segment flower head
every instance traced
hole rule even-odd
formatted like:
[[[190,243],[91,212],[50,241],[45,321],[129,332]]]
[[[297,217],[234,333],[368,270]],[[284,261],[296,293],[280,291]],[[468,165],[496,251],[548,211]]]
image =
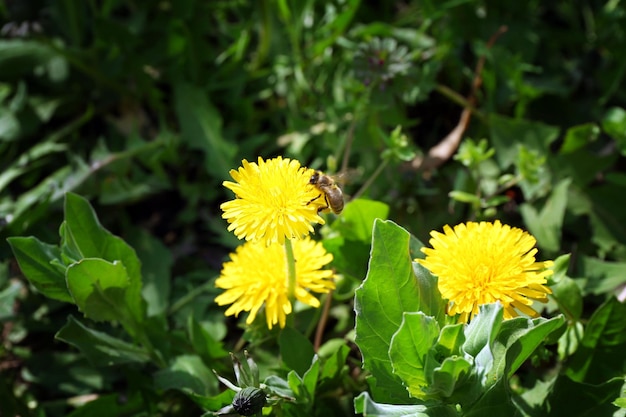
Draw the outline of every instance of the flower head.
[[[313,231],[312,223],[324,224],[324,220],[318,214],[317,210],[323,199],[319,199],[319,191],[309,183],[313,170],[301,166],[297,160],[284,159],[279,157],[265,161],[259,157],[256,163],[243,160],[242,165],[238,170],[231,170],[230,175],[236,182],[225,181],[223,185],[233,191],[237,198],[222,204],[223,216],[229,223],[228,231],[233,231],[238,238],[248,240],[263,240],[267,245],[275,242],[284,243],[285,238],[298,239]]]
[[[226,289],[214,300],[220,305],[232,304],[224,314],[237,316],[242,311],[250,311],[246,323],[251,324],[264,304],[267,326],[271,329],[277,322],[281,327],[285,327],[286,317],[292,310],[288,292],[287,259],[285,255],[285,246],[275,243],[268,246],[261,242],[246,242],[230,255],[230,260],[224,264],[220,276],[215,282],[216,287]],[[321,244],[307,237],[301,240],[292,241],[295,260],[296,285],[293,292],[296,299],[313,307],[319,307],[320,301],[309,292],[325,293],[335,288],[333,271],[321,269],[333,260],[332,254],[327,253]]]
[[[535,238],[526,232],[495,221],[494,223],[487,222],[459,224],[453,229],[446,225],[443,234],[435,231],[431,232],[430,247],[420,249],[427,255],[424,260],[415,260],[438,277],[438,287],[443,297],[449,301],[448,314],[452,316],[460,314],[460,321],[464,321],[478,313],[480,305],[498,301],[504,306],[504,319],[518,316],[518,311],[533,317],[538,315],[530,306],[534,300],[546,302],[551,290],[545,286],[546,278],[554,272],[545,268],[552,266],[553,261],[535,262]]]

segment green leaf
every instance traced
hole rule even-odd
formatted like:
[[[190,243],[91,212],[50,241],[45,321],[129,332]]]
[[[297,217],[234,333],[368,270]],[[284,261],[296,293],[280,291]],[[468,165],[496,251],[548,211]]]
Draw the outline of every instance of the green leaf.
[[[61,261],[61,253],[57,246],[44,243],[33,237],[12,237],[7,239],[19,264],[21,270],[24,275],[37,290],[47,297],[61,301],[68,302],[74,302],[68,290],[63,269],[55,266],[51,261],[56,260],[60,265]]]
[[[578,349],[567,364],[565,374],[574,381],[596,384],[606,381],[613,377],[622,375],[622,367],[615,364],[626,364],[626,304],[620,302],[613,296],[594,312],[586,326],[583,338]]]
[[[580,275],[586,278],[586,282],[583,290],[585,294],[602,294],[611,293],[613,290],[626,282],[626,276],[624,272],[626,269],[626,262],[612,262],[584,256],[580,260],[578,265],[578,271]]]
[[[538,246],[547,251],[556,252],[560,249],[563,221],[567,204],[567,195],[571,180],[568,178],[561,181],[554,188],[551,195],[544,206],[539,213],[533,206],[527,203],[521,205],[520,210],[526,224],[530,232],[537,240]]]
[[[350,352],[350,348],[346,344],[344,340],[340,339],[336,339],[338,342],[332,353],[328,353],[329,347],[329,342],[327,342],[319,349],[318,353],[322,359],[322,366],[319,377],[319,391],[324,392],[328,386],[329,391],[330,390],[334,389],[340,382],[347,368],[346,361]]]
[[[608,110],[602,121],[602,127],[604,131],[616,141],[620,150],[622,155],[626,155],[626,110],[618,107],[614,107]]]
[[[208,331],[190,314],[187,325],[189,339],[196,352],[208,360],[217,359],[228,356],[228,352],[223,348],[223,344],[219,341],[215,340],[212,334]]]
[[[444,359],[440,366],[436,367],[432,372],[429,379],[431,380],[428,389],[429,396],[442,399],[452,398],[458,387],[464,385],[469,379],[472,369],[472,364],[466,359],[457,355],[456,357],[449,357]],[[472,382],[472,386],[479,385]],[[464,391],[462,394],[466,394]]]
[[[385,220],[389,212],[389,205],[377,201],[364,199],[357,199],[346,204],[345,208],[341,215],[333,225],[332,228],[340,232],[345,239],[366,242],[370,243],[372,236],[372,231],[375,220],[378,219]]]
[[[458,417],[459,415],[454,406],[438,406],[412,405],[404,405],[382,404],[374,402],[366,391],[354,399],[354,408],[356,413],[361,414],[365,417]]]
[[[65,222],[61,229],[62,237],[62,251],[70,256],[79,256],[78,260],[85,258],[101,258],[111,263],[119,260],[125,269],[128,277],[128,287],[124,292],[126,309],[132,314],[134,320],[139,323],[143,321],[145,308],[141,293],[142,278],[141,273],[141,264],[133,248],[120,238],[113,235],[101,226],[93,209],[87,200],[73,193],[67,193],[65,199]]]
[[[391,221],[375,220],[369,268],[366,279],[356,291],[355,298],[356,326],[356,342],[363,356],[363,367],[370,371],[374,379],[371,387],[377,400],[394,403],[406,403],[410,400],[400,378],[393,373],[393,369],[388,353],[392,337],[401,324],[404,313],[420,310],[416,302],[419,298],[418,283],[413,273],[412,262],[409,252],[410,234]]]
[[[600,133],[600,128],[594,123],[587,123],[571,127],[567,130],[563,144],[560,149],[560,153],[569,153],[580,149],[592,142],[596,141]]]
[[[540,154],[546,154],[549,150],[550,144],[558,138],[559,132],[559,128],[541,123],[522,119],[514,119],[499,115],[493,114],[490,117],[491,139],[496,151],[495,155],[499,162],[502,168],[510,167],[517,159],[519,148],[514,144],[522,144],[527,148]]]
[[[477,365],[482,367],[484,372],[489,372],[492,364],[493,357],[491,351],[491,346],[497,335],[501,326],[503,319],[503,306],[499,303],[493,303],[491,304],[481,305],[479,309],[479,313],[471,320],[465,331],[466,340],[462,347],[463,351],[476,359]]]
[[[624,381],[623,377],[619,378],[614,378],[608,381],[595,385],[582,383],[572,380],[566,376],[560,375],[552,386],[540,409],[543,413],[541,415],[556,417],[589,416],[613,416],[616,410],[615,406],[611,403],[619,396]]]
[[[494,357],[495,365],[493,371],[497,378],[501,378],[503,374],[509,379],[538,347],[548,340],[552,334],[564,331],[566,324],[564,317],[560,315],[551,319],[540,318],[530,319],[523,317],[517,317],[503,322],[492,349]]]
[[[494,384],[474,403],[469,407],[464,407],[463,417],[505,416],[516,416],[519,412],[510,398],[508,380],[501,378]]]
[[[474,194],[462,191],[452,191],[447,194],[452,199],[461,202],[470,204],[480,206],[481,202],[480,198]]]
[[[149,317],[161,314],[166,310],[169,304],[170,296],[171,270],[173,262],[173,257],[171,251],[159,240],[142,229],[134,229],[128,242],[137,252],[138,256],[142,261],[142,273],[143,279],[142,294],[147,303],[147,314]]]
[[[278,340],[281,356],[283,361],[287,367],[295,371],[300,375],[303,375],[309,368],[314,357],[314,351],[312,343],[303,335],[296,330],[290,327],[286,327],[281,332]]]
[[[465,341],[464,326],[461,322],[457,324],[447,325],[442,328],[438,338],[436,346],[437,354],[443,357],[447,357],[460,354],[463,345]]]
[[[193,355],[182,355],[176,357],[173,362],[168,368],[157,371],[154,375],[155,388],[164,390],[173,389],[202,396],[212,396],[218,393],[218,385],[216,376],[211,371],[203,362],[200,357]]]
[[[14,306],[16,300],[20,294],[24,289],[24,287],[21,281],[11,281],[9,285],[4,289],[0,293],[0,323],[11,318],[15,315]]]
[[[86,317],[96,321],[118,321],[123,322],[128,321],[129,306],[125,302],[127,298],[126,294],[130,281],[123,264],[118,261],[111,263],[101,259],[84,259],[69,266],[66,273],[67,286],[76,304]]]
[[[432,348],[436,341],[440,331],[437,321],[432,317],[426,316],[422,311],[414,313],[405,313],[399,328],[392,338],[389,350],[389,356],[394,374],[400,376],[412,397],[426,399],[425,389],[428,383],[426,365],[427,361],[434,361]]]
[[[427,315],[435,318],[441,327],[445,325],[449,318],[446,313],[446,307],[447,303],[442,297],[438,287],[438,279],[430,273],[430,271],[418,263],[414,261],[412,264],[413,272],[417,281],[419,290],[419,295],[416,304],[418,309]]]
[[[305,372],[303,376],[301,377],[293,370],[288,373],[288,381],[289,387],[295,396],[297,402],[303,404],[310,405],[314,404],[315,392],[319,375],[320,365],[318,357],[314,356],[310,366]]]
[[[192,147],[204,151],[206,171],[216,178],[227,179],[232,163],[235,152],[235,146],[224,138],[222,134],[222,118],[217,108],[209,100],[208,95],[196,86],[182,82],[174,83],[174,105],[181,128],[182,139]]]
[[[141,363],[148,362],[150,358],[149,354],[144,349],[111,336],[105,333],[88,328],[71,316],[70,315],[66,324],[55,336],[55,338],[74,346],[80,350],[94,366],[109,366],[130,363]]]
[[[551,286],[553,296],[559,306],[559,310],[565,314],[570,320],[580,320],[583,310],[583,301],[581,289],[576,281],[568,277],[564,276],[555,285]]]
[[[130,399],[126,397],[124,401],[120,401],[120,397],[119,393],[98,396],[94,399],[79,407],[74,411],[65,417],[106,417],[114,415],[122,416],[123,415],[133,415],[140,412],[148,406],[145,402],[145,398],[140,391],[134,391]]]

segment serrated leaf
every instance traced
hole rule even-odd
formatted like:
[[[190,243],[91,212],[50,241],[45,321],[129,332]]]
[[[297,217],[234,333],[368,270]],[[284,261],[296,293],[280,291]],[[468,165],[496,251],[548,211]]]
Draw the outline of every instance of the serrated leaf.
[[[94,366],[109,366],[130,363],[141,363],[148,362],[150,359],[148,352],[138,346],[113,337],[105,333],[88,328],[70,315],[65,326],[59,330],[55,336],[56,339],[61,340],[79,349]]]

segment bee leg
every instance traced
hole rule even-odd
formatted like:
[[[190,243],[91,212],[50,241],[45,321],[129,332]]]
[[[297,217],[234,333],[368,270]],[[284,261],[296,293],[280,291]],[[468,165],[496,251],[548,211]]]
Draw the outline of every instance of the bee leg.
[[[322,195],[323,194],[319,194],[318,196],[310,200],[307,204],[308,205],[310,204],[321,197]]]
[[[324,193],[324,201],[326,205],[322,207],[318,207],[317,212],[319,213],[325,210],[329,209],[330,206],[328,200],[327,196]],[[310,200],[307,204],[308,205],[310,204],[321,197],[322,197],[323,193],[321,193],[316,197]]]

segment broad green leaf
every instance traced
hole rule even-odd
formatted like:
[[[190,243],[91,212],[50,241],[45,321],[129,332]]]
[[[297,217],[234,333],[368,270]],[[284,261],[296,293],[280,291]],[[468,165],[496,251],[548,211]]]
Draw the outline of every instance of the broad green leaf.
[[[88,328],[70,315],[66,324],[55,336],[56,339],[61,340],[78,348],[94,366],[109,366],[130,363],[141,363],[148,362],[150,359],[148,352],[134,344],[129,343],[113,337],[105,333]]]
[[[419,298],[415,301],[418,309],[425,314],[436,319],[440,326],[444,326],[451,318],[446,313],[446,308],[447,302],[442,297],[438,287],[438,279],[434,276],[424,267],[416,262],[412,263],[413,272],[418,283],[419,293]]]
[[[519,411],[511,400],[509,393],[510,389],[508,380],[502,378],[490,386],[480,398],[469,407],[464,407],[463,417],[506,416],[517,416]]]
[[[459,355],[461,351],[461,348],[465,341],[464,326],[462,323],[451,325],[447,325],[442,328],[437,341],[435,348],[437,350],[437,354],[443,357],[448,357],[454,355]]]
[[[285,327],[281,332],[278,340],[281,356],[283,361],[288,368],[296,371],[299,375],[303,375],[309,368],[314,357],[314,351],[312,343],[303,335],[299,332],[291,327]]]
[[[425,399],[428,381],[427,374],[427,360],[434,361],[431,357],[435,354],[432,349],[436,341],[440,331],[437,321],[432,317],[427,316],[421,312],[405,313],[399,328],[392,338],[389,350],[389,356],[394,373],[402,379],[410,394],[416,398]]]
[[[503,320],[503,306],[499,303],[493,303],[480,306],[479,313],[473,318],[465,329],[465,336],[466,340],[463,346],[463,351],[478,360],[479,357],[484,356],[484,362],[479,362],[479,365],[484,366],[488,372],[492,359],[491,350],[491,346],[499,331]]]
[[[428,407],[424,405],[400,405],[376,403],[371,398],[367,392],[363,392],[354,399],[354,408],[356,413],[361,414],[365,417],[460,417],[454,406],[432,406]]]
[[[187,392],[202,396],[209,396],[216,395],[218,391],[218,387],[217,378],[198,356],[192,355],[182,355],[175,358],[172,363],[168,368],[157,371],[154,375],[155,388],[164,390],[171,389]]]
[[[385,220],[389,212],[389,205],[373,200],[357,199],[348,203],[341,215],[333,225],[332,228],[340,232],[343,237],[348,240],[355,240],[369,243],[371,241],[374,222],[377,219]]]
[[[315,393],[319,377],[320,369],[320,363],[319,359],[316,354],[313,359],[310,367],[305,373],[302,379],[304,388],[305,387],[313,402],[315,397]]]
[[[86,317],[96,321],[118,321],[122,323],[129,321],[128,313],[130,309],[127,303],[134,300],[128,300],[127,293],[130,281],[123,264],[118,261],[111,263],[101,259],[85,259],[69,266],[66,273],[67,286],[76,304]]]
[[[613,377],[623,376],[621,367],[615,364],[626,364],[626,304],[620,302],[613,296],[594,312],[586,326],[583,338],[578,349],[567,364],[565,374],[574,381],[596,384],[606,381]]]
[[[222,132],[222,118],[216,106],[209,100],[209,96],[196,86],[182,82],[178,82],[173,85],[174,91],[174,105],[181,128],[182,139],[192,147],[204,152],[206,171],[216,178],[227,179],[235,152],[235,145],[224,138]]]
[[[427,391],[431,398],[438,398],[442,400],[453,397],[457,388],[462,385],[466,384],[470,377],[472,369],[472,364],[466,359],[457,355],[456,357],[449,357],[444,359],[440,366],[433,369],[432,373],[429,377],[430,381]],[[473,383],[472,386],[480,384]]]
[[[521,204],[520,210],[529,231],[537,240],[538,246],[547,251],[556,252],[560,249],[563,221],[567,204],[567,195],[571,180],[568,178],[561,181],[554,188],[551,195],[544,206],[539,213],[530,203]]]
[[[414,312],[418,310],[419,290],[412,268],[412,260],[409,253],[410,234],[391,221],[376,220],[374,226],[369,268],[366,279],[356,291],[355,300],[356,324],[356,342],[363,356],[363,367],[370,371],[375,380],[371,387],[377,400],[395,403],[406,403],[410,401],[408,394],[398,376],[394,375],[392,366],[388,353],[392,337],[400,326],[404,312]]]
[[[37,290],[47,297],[61,301],[68,302],[74,302],[69,292],[66,284],[64,271],[51,263],[54,260],[60,263],[61,255],[59,248],[55,245],[51,245],[41,242],[34,237],[12,237],[7,239],[19,264],[21,270],[24,275]]]
[[[541,318],[531,319],[523,317],[519,317],[504,321],[501,326],[492,349],[495,364],[493,370],[494,375],[499,379],[503,374],[509,379],[541,344],[545,343],[553,333],[564,332],[566,323],[563,316],[562,315],[549,319]]]
[[[101,258],[109,262],[120,261],[125,269],[129,280],[125,293],[126,306],[136,322],[141,322],[144,317],[145,306],[141,294],[142,279],[141,274],[141,264],[133,248],[125,242],[102,227],[93,209],[87,200],[75,194],[67,193],[65,199],[65,221],[62,229],[62,251],[68,251],[74,256],[78,255],[82,258]]]

